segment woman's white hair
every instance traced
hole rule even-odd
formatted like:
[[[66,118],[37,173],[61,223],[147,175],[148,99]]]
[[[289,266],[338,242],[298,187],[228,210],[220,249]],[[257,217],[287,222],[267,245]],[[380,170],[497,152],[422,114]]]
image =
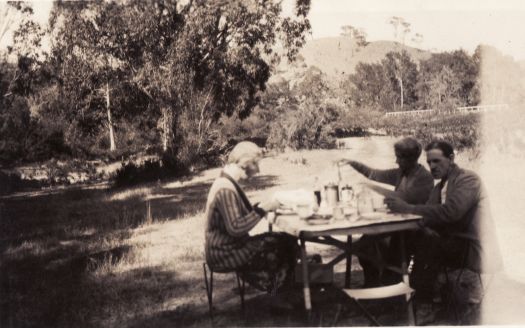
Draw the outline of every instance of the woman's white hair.
[[[243,141],[234,146],[227,159],[227,164],[236,164],[243,168],[245,163],[253,160],[262,158],[263,152],[261,148],[254,143],[249,141]]]

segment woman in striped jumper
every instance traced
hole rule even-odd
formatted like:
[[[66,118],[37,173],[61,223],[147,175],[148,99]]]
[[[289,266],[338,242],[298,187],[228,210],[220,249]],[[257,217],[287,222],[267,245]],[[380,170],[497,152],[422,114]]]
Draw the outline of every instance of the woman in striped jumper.
[[[244,180],[248,180],[260,171],[258,164],[262,157],[262,150],[254,143],[245,141],[236,145],[228,156],[227,162],[220,175],[212,185],[207,198],[206,211],[207,223],[205,241],[206,262],[214,272],[227,272],[238,271],[245,280],[253,286],[264,291],[272,292],[291,281],[291,275],[295,266],[298,249],[296,238],[285,234],[269,233],[251,236],[247,233],[269,212],[277,209],[280,205],[278,201],[274,200],[252,205],[237,182]]]

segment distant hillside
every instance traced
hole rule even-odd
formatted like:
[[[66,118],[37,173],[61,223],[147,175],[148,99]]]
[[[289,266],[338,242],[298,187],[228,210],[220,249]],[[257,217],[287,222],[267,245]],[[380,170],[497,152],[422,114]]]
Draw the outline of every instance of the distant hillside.
[[[358,47],[353,41],[346,37],[332,37],[310,40],[301,51],[298,59],[295,63],[289,64],[284,60],[280,65],[276,73],[270,81],[284,78],[288,80],[292,80],[309,66],[315,66],[330,77],[337,79],[341,79],[350,74],[354,73],[356,65],[361,62],[368,63],[380,62],[388,52],[406,50],[411,56],[415,62],[427,59],[431,56],[430,52],[421,50],[403,45],[399,43],[390,41],[380,41],[372,42],[364,47]]]

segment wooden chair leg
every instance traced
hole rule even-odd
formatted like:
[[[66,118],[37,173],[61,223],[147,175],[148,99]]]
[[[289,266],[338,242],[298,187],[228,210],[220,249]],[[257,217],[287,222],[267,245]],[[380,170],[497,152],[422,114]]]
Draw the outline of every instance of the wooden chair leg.
[[[416,326],[418,325],[417,314],[417,302],[415,300],[415,291],[410,300],[410,301],[412,304],[412,309],[414,321],[414,326]]]
[[[237,284],[238,285],[239,293],[241,301],[241,309],[244,313],[245,307],[244,303],[245,287],[245,282],[240,275],[239,272],[236,272]]]

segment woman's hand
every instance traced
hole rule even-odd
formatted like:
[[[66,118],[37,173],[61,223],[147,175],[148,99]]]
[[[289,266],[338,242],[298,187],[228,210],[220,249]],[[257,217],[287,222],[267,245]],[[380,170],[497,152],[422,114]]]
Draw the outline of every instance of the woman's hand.
[[[258,204],[258,207],[262,209],[266,212],[274,211],[275,210],[280,207],[281,203],[277,200],[273,199],[271,200],[262,202]]]

